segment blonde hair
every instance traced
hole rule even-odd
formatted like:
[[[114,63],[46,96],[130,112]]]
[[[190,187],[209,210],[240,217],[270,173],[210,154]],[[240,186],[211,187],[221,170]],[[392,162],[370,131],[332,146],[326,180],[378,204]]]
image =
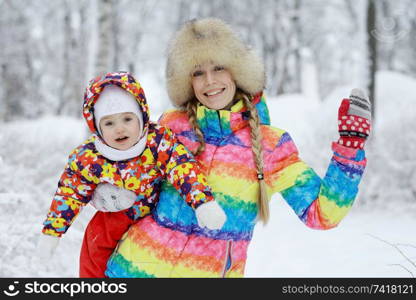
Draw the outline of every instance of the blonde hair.
[[[251,101],[251,100],[245,93],[237,92],[235,96],[242,96],[242,98],[246,107],[250,113],[249,120],[249,124],[251,131],[252,150],[256,167],[259,186],[259,196],[257,201],[257,205],[259,210],[259,219],[265,224],[267,224],[270,215],[269,204],[269,199],[266,184],[264,178],[264,172],[263,151],[261,143],[262,137],[260,129],[260,122],[257,110]],[[189,121],[199,141],[199,145],[197,149],[191,152],[196,156],[202,153],[205,149],[205,143],[204,136],[197,122],[197,108],[198,102],[195,98],[185,103],[185,108],[188,115]]]
[[[185,108],[188,115],[189,122],[195,133],[197,137],[199,144],[196,150],[192,151],[192,153],[196,156],[202,153],[205,149],[205,141],[204,136],[197,122],[197,108],[198,102],[199,101],[194,98],[186,103]]]
[[[259,183],[259,197],[257,202],[259,211],[259,217],[261,221],[265,224],[267,224],[270,215],[269,204],[269,199],[266,185],[264,177],[264,172],[263,151],[261,143],[262,135],[260,129],[260,122],[257,110],[255,106],[246,94],[243,94],[243,100],[245,105],[250,113],[249,122],[251,133],[252,147],[252,151],[254,155],[254,159],[257,171],[257,175]]]

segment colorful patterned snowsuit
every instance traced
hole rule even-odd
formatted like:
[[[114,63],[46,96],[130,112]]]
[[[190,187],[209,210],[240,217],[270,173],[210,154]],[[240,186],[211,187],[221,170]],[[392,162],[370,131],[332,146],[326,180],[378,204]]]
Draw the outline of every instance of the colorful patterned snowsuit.
[[[102,78],[95,79],[87,89],[84,100],[84,116],[93,135],[70,154],[68,163],[60,179],[56,193],[44,224],[43,233],[59,237],[66,232],[83,207],[89,202],[97,185],[101,183],[109,183],[134,192],[137,196],[135,203],[131,208],[117,213],[108,213],[98,212],[91,221],[86,231],[82,253],[84,264],[83,277],[91,274],[84,270],[94,270],[94,259],[102,261],[102,276],[105,267],[105,263],[115,247],[122,234],[127,230],[129,225],[150,213],[158,200],[161,183],[166,180],[173,185],[178,193],[190,207],[195,208],[207,201],[213,200],[212,194],[206,183],[206,178],[199,165],[185,147],[180,143],[169,129],[153,123],[149,121],[148,109],[143,91],[139,83],[126,73],[110,73]],[[127,160],[119,161],[111,161],[98,152],[93,141],[98,138],[93,117],[93,106],[98,99],[100,93],[106,85],[118,85],[134,95],[141,108],[143,115],[144,130],[148,131],[146,147],[141,155]]]

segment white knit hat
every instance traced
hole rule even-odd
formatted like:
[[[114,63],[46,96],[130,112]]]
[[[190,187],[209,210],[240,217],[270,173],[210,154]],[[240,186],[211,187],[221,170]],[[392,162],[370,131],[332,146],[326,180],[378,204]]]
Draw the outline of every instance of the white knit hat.
[[[106,116],[119,113],[130,112],[136,114],[139,120],[140,129],[143,130],[143,119],[142,112],[140,108],[139,104],[136,99],[132,94],[120,87],[115,85],[106,86],[100,94],[98,99],[94,106],[94,113],[95,125],[100,135],[103,136],[99,124],[101,119]]]

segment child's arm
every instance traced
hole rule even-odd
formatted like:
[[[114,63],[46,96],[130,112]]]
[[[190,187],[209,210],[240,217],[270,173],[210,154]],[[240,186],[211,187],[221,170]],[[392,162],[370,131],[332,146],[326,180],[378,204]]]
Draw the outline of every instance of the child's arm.
[[[206,202],[213,201],[214,199],[210,188],[207,184],[206,176],[203,173],[200,166],[189,151],[181,144],[170,130],[165,128],[164,136],[159,145],[158,152],[157,165],[163,175],[167,176],[168,181],[175,187],[188,204],[194,209]]]
[[[58,184],[58,188],[55,194],[45,221],[42,231],[44,234],[59,237],[66,232],[83,207],[88,203],[91,198],[92,193],[99,182],[99,178],[95,176],[79,162],[78,157],[79,147],[70,154],[69,159],[64,171],[61,176]]]
[[[165,128],[165,133],[158,150],[158,155],[157,164],[162,173],[167,176],[168,181],[172,184],[189,205],[196,210],[196,216],[200,227],[206,226],[210,229],[220,229],[226,221],[226,215],[218,203],[214,199],[210,188],[208,185],[206,177],[202,171],[201,167],[184,145],[180,143],[174,135],[169,129]]]

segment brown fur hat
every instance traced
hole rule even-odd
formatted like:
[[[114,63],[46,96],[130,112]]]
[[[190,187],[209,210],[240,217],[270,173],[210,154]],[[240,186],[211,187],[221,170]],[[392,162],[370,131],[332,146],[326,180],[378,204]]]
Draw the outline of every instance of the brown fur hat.
[[[206,19],[193,20],[185,24],[176,34],[171,42],[168,52],[168,57],[166,71],[167,88],[168,94],[172,102],[175,106],[180,107],[193,98],[194,94],[191,82],[191,76],[192,72],[196,66],[210,61],[215,64],[218,64],[226,68],[232,75],[237,87],[251,96],[263,90],[265,86],[265,76],[264,65],[261,59],[256,55],[252,49],[248,48],[231,28],[221,20],[212,18],[204,18]]]

